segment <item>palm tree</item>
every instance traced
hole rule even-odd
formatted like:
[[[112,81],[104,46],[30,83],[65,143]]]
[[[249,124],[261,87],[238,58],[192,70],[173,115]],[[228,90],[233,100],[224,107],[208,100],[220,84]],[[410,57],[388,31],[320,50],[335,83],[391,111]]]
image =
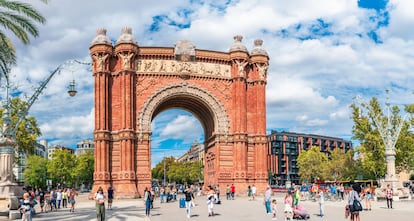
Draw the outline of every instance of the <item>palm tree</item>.
[[[16,55],[14,45],[5,33],[6,29],[12,33],[25,44],[28,44],[30,41],[29,36],[37,37],[39,33],[37,28],[35,25],[35,21],[42,24],[45,22],[45,18],[30,5],[29,4],[15,1],[5,0],[0,0],[0,28],[0,51],[0,80],[2,75],[6,75],[9,71],[12,65],[16,64]],[[47,0],[41,0],[42,2],[47,3]]]

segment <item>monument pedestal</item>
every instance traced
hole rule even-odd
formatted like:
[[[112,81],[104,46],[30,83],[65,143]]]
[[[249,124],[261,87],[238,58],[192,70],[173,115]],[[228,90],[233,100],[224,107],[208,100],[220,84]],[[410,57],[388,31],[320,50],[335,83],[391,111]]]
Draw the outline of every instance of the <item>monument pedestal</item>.
[[[376,189],[375,191],[376,197],[375,195],[376,200],[381,199],[386,199],[386,189],[389,184],[393,191],[393,201],[407,200],[411,200],[411,196],[410,191],[408,188],[403,187],[402,182],[398,181],[400,180],[391,179],[390,180],[386,180],[381,183],[381,187]]]

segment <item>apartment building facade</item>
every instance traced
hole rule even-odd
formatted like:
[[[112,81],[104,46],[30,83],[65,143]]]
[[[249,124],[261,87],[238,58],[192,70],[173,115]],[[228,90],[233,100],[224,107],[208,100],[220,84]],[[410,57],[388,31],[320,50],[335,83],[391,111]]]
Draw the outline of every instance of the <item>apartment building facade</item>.
[[[268,142],[268,160],[267,158],[268,170],[273,174],[273,180],[271,180],[271,184],[278,185],[285,185],[288,180],[297,184],[299,183],[299,170],[297,162],[298,157],[301,151],[308,150],[313,146],[319,147],[320,151],[326,154],[330,160],[330,152],[336,148],[339,148],[345,152],[352,149],[352,142],[339,138],[320,135],[296,133],[292,132],[282,132],[272,131],[270,135],[267,136]]]

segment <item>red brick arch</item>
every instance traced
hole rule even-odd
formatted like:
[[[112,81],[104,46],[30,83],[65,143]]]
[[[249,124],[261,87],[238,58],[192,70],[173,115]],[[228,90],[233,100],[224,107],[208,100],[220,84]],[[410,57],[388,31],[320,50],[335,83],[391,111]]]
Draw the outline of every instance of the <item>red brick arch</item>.
[[[218,185],[222,186],[236,184],[237,192],[244,193],[248,185],[254,184],[261,190],[267,183],[266,156],[267,152],[265,98],[265,92],[268,57],[266,52],[261,48],[262,40],[257,40],[250,54],[241,42],[241,36],[236,36],[229,52],[220,52],[196,49],[194,44],[188,41],[180,41],[173,47],[140,47],[132,35],[131,29],[125,27],[114,46],[109,40],[104,29],[99,29],[98,34],[92,42],[90,52],[93,61],[92,66],[95,83],[95,164],[93,193],[99,186],[107,187],[111,185],[115,188],[117,197],[140,197],[145,187],[151,187],[151,122],[160,113],[171,108],[180,108],[190,112],[199,119],[204,129],[205,139],[204,166],[204,182],[209,185]]]

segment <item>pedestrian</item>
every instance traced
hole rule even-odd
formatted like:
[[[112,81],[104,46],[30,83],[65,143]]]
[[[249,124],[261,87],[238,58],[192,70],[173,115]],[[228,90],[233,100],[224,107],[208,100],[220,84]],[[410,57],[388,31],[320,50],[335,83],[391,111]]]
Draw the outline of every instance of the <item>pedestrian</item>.
[[[393,206],[392,208],[393,195],[393,191],[390,186],[390,184],[387,184],[387,188],[385,194],[386,192],[387,208],[391,208],[392,210]]]
[[[292,201],[292,197],[290,192],[288,191],[285,196],[284,199],[284,208],[285,220],[289,220],[291,221],[293,220],[293,216]]]
[[[233,201],[235,197],[235,186],[233,183],[230,188],[231,190],[231,197]]]
[[[57,194],[55,189],[52,189],[50,193],[50,199],[51,207],[51,211],[53,211],[53,209],[57,210],[56,202]]]
[[[252,193],[252,200],[255,200],[257,192],[257,188],[256,188],[255,184],[253,184],[251,189]]]
[[[231,197],[230,198],[231,190],[229,185],[227,185],[226,188],[226,198],[228,201]]]
[[[247,189],[248,200],[250,201],[251,200],[252,192],[250,184]]]
[[[40,204],[41,212],[45,211],[44,210],[45,200],[45,192],[41,189],[43,188],[39,188],[38,191],[39,200]]]
[[[110,186],[109,186],[107,191],[108,203],[108,210],[111,210],[112,209],[112,205],[114,196],[114,191],[112,187]]]
[[[75,201],[75,196],[77,196],[77,192],[74,189],[70,190],[68,188],[68,192],[66,193],[70,193],[68,195],[68,202],[69,202],[71,207],[70,208],[70,212],[74,212],[76,200]]]
[[[340,198],[343,202],[344,198],[344,194],[345,190],[343,183],[341,183],[339,187]]]
[[[324,203],[325,205],[324,193],[322,189],[319,189],[318,192],[317,196],[319,205],[319,216],[322,217],[324,216]]]
[[[264,195],[264,203],[266,211],[267,214],[271,214],[272,210],[271,209],[271,200],[272,192],[270,187],[268,186],[267,185]]]
[[[303,181],[301,187],[300,185],[301,200],[304,200],[309,197],[307,195],[309,191],[308,185],[304,182]]]
[[[212,186],[209,186],[206,198],[207,198],[207,202],[208,216],[211,217],[209,216],[214,216],[213,206],[216,199],[215,200],[216,196],[214,195],[216,195],[214,190]]]
[[[361,201],[361,197],[360,199],[359,194],[361,192],[361,188],[358,184],[354,184],[352,187],[352,189],[349,193],[348,202],[348,207],[350,208],[352,204],[353,206],[354,200]],[[354,211],[350,210],[350,220],[353,221],[360,221],[360,216],[359,211]]]
[[[100,221],[104,221],[105,219],[105,195],[102,187],[99,187],[96,193],[95,193],[96,211],[97,220]]]
[[[294,201],[293,209],[296,209],[299,203],[300,197],[299,190],[299,186],[296,186],[294,190],[293,191],[293,203]]]
[[[218,184],[217,185],[215,189],[216,194],[217,198],[217,202],[220,201],[220,188]]]
[[[144,194],[144,200],[146,211],[145,209],[146,213],[146,217],[149,217],[150,215],[151,197],[151,193],[148,188],[149,187],[145,187]]]
[[[23,202],[20,208],[20,210],[22,214],[22,221],[30,221],[31,217],[31,209],[30,198],[30,194],[26,192],[26,193],[23,194]]]
[[[57,195],[56,199],[57,203],[57,208],[60,209],[62,200],[62,190],[60,189],[58,189],[56,193]]]
[[[275,199],[273,199],[271,203],[272,215],[272,220],[277,220],[277,200]]]
[[[367,210],[371,210],[372,206],[372,189],[370,185],[371,184],[367,184],[367,186],[364,190],[365,206]]]
[[[190,218],[191,216],[191,209],[193,202],[192,202],[194,198],[194,197],[193,193],[189,187],[188,185],[184,191],[185,197],[185,202],[187,218]]]
[[[165,194],[165,189],[166,188],[162,187],[160,189],[160,203],[163,203]]]
[[[68,198],[67,189],[65,188],[62,192],[62,208],[67,208],[67,203],[68,205],[67,201],[68,203]]]
[[[150,209],[152,209],[154,208],[153,204],[154,206],[154,201],[156,197],[156,193],[154,189],[155,188],[151,188],[150,193],[151,193],[150,202]]]

